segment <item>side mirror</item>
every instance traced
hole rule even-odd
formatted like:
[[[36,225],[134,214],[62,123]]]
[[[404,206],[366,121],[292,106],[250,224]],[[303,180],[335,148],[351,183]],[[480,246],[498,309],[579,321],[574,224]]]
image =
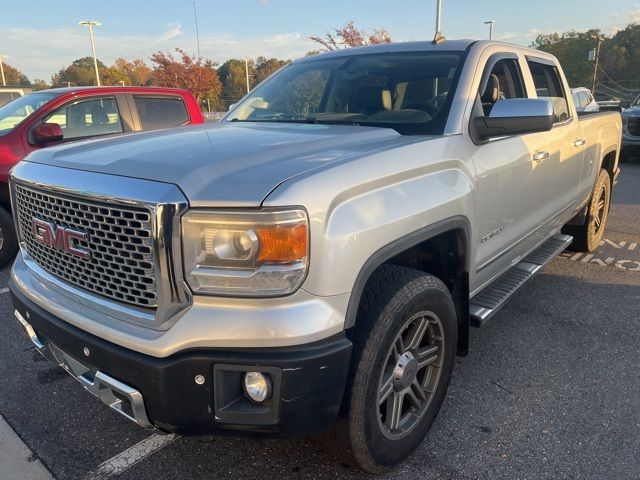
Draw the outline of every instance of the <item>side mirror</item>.
[[[237,104],[238,103],[233,103],[229,105],[228,110],[229,111],[233,110]]]
[[[619,106],[622,109],[626,109],[630,108],[631,104],[632,103],[628,100],[624,100],[626,101],[620,101]]]
[[[40,144],[58,142],[63,140],[64,134],[59,124],[53,123],[43,123],[36,127],[33,131],[33,136],[34,142]]]
[[[510,99],[497,101],[493,107],[489,116],[482,116],[473,118],[473,129],[476,136],[483,140],[496,137],[548,131],[552,129],[554,122],[554,111],[551,99]]]

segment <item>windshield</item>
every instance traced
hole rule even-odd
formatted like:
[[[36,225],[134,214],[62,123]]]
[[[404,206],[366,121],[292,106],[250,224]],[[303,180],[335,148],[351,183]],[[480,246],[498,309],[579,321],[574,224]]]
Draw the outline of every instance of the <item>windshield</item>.
[[[17,125],[29,117],[45,104],[57,96],[58,94],[50,92],[39,92],[25,95],[10,102],[0,108],[0,136],[7,134]]]
[[[358,55],[314,60],[295,63],[285,68],[245,98],[225,117],[225,121],[323,123],[391,127],[404,134],[442,134],[461,65],[462,52],[443,52],[439,53],[419,52]]]

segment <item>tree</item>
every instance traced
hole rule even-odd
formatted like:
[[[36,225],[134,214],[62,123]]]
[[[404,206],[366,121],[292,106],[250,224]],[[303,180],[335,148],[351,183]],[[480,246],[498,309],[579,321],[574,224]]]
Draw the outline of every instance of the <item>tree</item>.
[[[76,86],[89,86],[96,85],[94,62],[93,57],[83,57],[72,62],[72,64],[62,69],[57,73],[52,76],[51,82],[53,86],[65,86],[69,85]],[[111,83],[108,68],[99,60],[97,60],[98,68],[102,83],[107,85]]]
[[[152,70],[143,60],[137,59],[130,62],[123,58],[118,58],[110,69],[111,76],[119,76],[126,85],[139,86],[149,85],[151,78]]]
[[[49,86],[44,80],[40,79],[34,79],[32,83],[32,88],[36,91],[44,90],[49,88]]]
[[[262,56],[257,58],[255,65],[252,86],[255,86],[283,67],[291,63],[291,60],[282,60],[274,58],[266,59],[268,58]]]
[[[213,61],[191,56],[181,49],[175,49],[180,58],[176,59],[171,53],[158,52],[152,55],[151,59],[154,65],[151,75],[151,80],[154,85],[168,87],[189,89],[196,97],[199,102],[210,101],[213,108],[219,108],[222,86]]]
[[[221,65],[217,72],[222,83],[222,94],[221,99],[223,103],[223,107],[227,107],[236,102],[247,93],[245,64],[245,60],[231,59]],[[253,62],[248,62],[250,82],[253,75]]]
[[[3,62],[3,66],[5,81],[7,85],[12,85],[29,86],[30,82],[27,76],[23,73],[17,69],[8,64]]]
[[[391,43],[391,37],[388,31],[383,28],[376,29],[370,32],[357,28],[353,20],[340,28],[336,28],[333,33],[327,33],[324,37],[314,36],[308,37],[313,41],[320,45],[323,51],[333,51],[345,48],[356,47],[374,44],[378,44]]]
[[[538,49],[552,54],[557,57],[562,66],[568,82],[571,87],[585,86],[590,87],[592,82],[594,63],[588,59],[589,51],[597,46],[597,37],[602,33],[596,29],[592,29],[585,32],[568,31],[560,35],[556,33],[539,35],[534,42],[533,46]]]

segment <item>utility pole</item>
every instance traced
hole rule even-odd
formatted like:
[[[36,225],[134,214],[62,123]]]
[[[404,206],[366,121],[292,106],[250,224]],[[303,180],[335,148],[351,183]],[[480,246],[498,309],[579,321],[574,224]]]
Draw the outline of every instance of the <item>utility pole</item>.
[[[493,20],[488,20],[490,21],[485,21],[484,24],[489,25],[489,40],[492,40],[493,36],[493,32],[494,24],[497,23]]]
[[[1,55],[0,53],[0,72],[3,86],[6,86],[6,82],[5,77],[3,63],[3,58],[5,58],[8,56],[6,55]]]
[[[592,92],[595,96],[595,91],[597,79],[597,75],[599,64],[599,59],[601,44],[603,40],[603,36],[599,34],[596,38],[597,38],[597,45],[595,51],[594,65],[594,69],[592,85]]]
[[[87,26],[89,30],[90,40],[93,57],[97,86],[101,86],[98,67],[93,34],[93,26],[99,26],[102,24],[97,21],[87,20],[79,22],[79,25],[83,26]]]
[[[193,1],[194,16],[195,22],[196,31],[197,49],[198,58],[201,58],[200,49],[199,35],[198,24],[198,20],[196,7],[196,3],[197,2]]]
[[[249,69],[248,58],[246,58],[244,59],[245,63],[246,83],[246,90],[248,94],[250,90],[249,75]]]

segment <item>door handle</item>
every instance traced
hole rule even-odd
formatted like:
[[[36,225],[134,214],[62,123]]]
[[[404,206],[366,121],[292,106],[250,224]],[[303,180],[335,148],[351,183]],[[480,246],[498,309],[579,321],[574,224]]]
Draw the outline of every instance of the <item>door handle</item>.
[[[538,151],[532,155],[532,158],[534,162],[541,162],[546,159],[549,158],[549,152],[545,151]]]
[[[580,138],[574,141],[574,145],[577,149],[578,148],[585,145],[586,144],[586,140],[584,138]]]

